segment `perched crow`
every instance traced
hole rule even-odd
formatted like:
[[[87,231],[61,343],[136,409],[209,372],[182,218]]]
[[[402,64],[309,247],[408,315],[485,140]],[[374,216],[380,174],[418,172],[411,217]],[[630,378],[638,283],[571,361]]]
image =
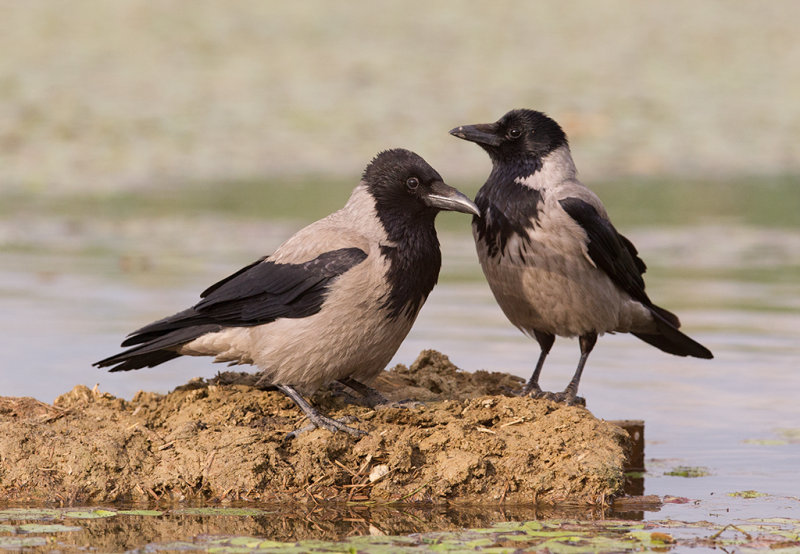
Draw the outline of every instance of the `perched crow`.
[[[456,137],[476,143],[488,153],[493,165],[490,176],[475,198],[482,215],[473,219],[473,233],[480,263],[496,300],[509,320],[522,331],[535,337],[542,349],[537,365],[523,392],[537,397],[544,396],[572,404],[584,402],[577,395],[581,373],[598,336],[606,332],[630,332],[642,340],[666,352],[681,356],[712,358],[710,351],[678,330],[680,323],[675,315],[653,304],[646,294],[643,277],[646,267],[633,244],[616,231],[598,197],[578,180],[565,133],[556,122],[541,112],[523,109],[510,111],[495,123],[459,126],[449,132]],[[581,357],[572,380],[562,393],[543,393],[538,383],[540,372],[556,336],[579,337]]]
[[[152,367],[182,355],[213,356],[215,361],[258,366],[260,388],[274,387],[286,394],[304,411],[313,426],[356,434],[362,432],[320,413],[302,397],[336,380],[362,394],[380,399],[379,393],[364,383],[370,381],[387,365],[411,328],[418,313],[437,280],[442,259],[433,220],[441,209],[480,215],[477,207],[463,194],[444,183],[440,175],[418,155],[402,148],[380,152],[367,167],[344,208],[302,229],[281,245],[277,250],[206,289],[197,305],[136,330],[122,344],[127,350],[93,364],[99,367],[110,367],[112,372]]]

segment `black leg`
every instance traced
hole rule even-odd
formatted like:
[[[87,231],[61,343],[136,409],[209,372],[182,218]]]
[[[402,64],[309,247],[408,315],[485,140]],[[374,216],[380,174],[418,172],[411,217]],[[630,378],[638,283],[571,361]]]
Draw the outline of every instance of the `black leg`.
[[[534,397],[539,396],[542,391],[538,382],[539,378],[545,359],[549,353],[555,340],[555,336],[551,334],[538,331],[534,331],[534,335],[540,346],[541,352],[534,371],[528,382],[522,390],[522,395],[530,395]]]
[[[390,404],[392,402],[384,396],[381,392],[374,388],[352,378],[346,377],[337,381],[351,389],[363,397],[365,404],[369,407],[373,409],[378,406]]]
[[[579,341],[581,356],[573,378],[563,392],[563,400],[568,404],[575,404],[577,403],[585,405],[585,401],[577,396],[578,387],[586,361],[590,353],[594,347],[598,338],[596,332],[591,332],[580,336]]]
[[[406,399],[398,401],[392,401],[387,398],[378,390],[357,380],[348,377],[337,381],[339,383],[353,390],[361,396],[363,404],[372,409],[381,408],[411,408],[423,406],[421,402]]]
[[[332,432],[342,431],[354,436],[365,435],[366,432],[347,426],[343,422],[336,420],[324,415],[307,402],[294,387],[287,385],[275,385],[275,387],[295,402],[295,403],[305,414],[309,420],[312,428],[321,428],[326,429]],[[306,427],[288,434],[287,438],[291,438],[307,430]]]

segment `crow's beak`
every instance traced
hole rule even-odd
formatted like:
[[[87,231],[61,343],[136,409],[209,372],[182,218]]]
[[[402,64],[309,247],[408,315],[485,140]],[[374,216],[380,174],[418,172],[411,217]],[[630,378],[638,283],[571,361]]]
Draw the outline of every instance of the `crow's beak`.
[[[454,211],[476,215],[480,217],[480,210],[468,197],[456,189],[440,181],[432,184],[428,192],[424,198],[424,202],[429,206],[437,208],[441,210]]]
[[[481,124],[460,126],[450,130],[450,134],[459,138],[479,144],[491,146],[500,146],[500,137],[496,135],[497,127],[493,122],[492,124]]]

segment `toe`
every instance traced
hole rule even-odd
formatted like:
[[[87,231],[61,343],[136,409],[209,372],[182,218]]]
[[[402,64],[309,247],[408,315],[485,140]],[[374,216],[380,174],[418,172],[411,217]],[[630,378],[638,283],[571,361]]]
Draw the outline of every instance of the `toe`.
[[[367,434],[367,432],[347,425],[346,422],[357,421],[355,417],[349,417],[338,420],[320,414],[307,425],[301,428],[295,430],[287,434],[285,438],[288,440],[296,437],[305,432],[318,428],[324,429],[334,433],[338,431],[344,432],[352,436],[362,436]]]

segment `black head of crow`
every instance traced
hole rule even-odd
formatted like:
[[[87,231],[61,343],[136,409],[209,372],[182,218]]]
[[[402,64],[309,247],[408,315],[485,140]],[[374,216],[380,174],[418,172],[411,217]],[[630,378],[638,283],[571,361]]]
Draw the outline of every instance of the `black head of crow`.
[[[480,262],[496,300],[512,323],[538,340],[542,351],[525,392],[535,396],[545,396],[573,403],[578,401],[577,390],[585,362],[599,335],[608,332],[629,332],[659,349],[676,355],[712,358],[710,351],[678,330],[680,323],[675,315],[653,304],[646,294],[643,277],[646,267],[632,243],[614,228],[600,199],[580,182],[564,131],[553,119],[538,111],[522,109],[510,111],[494,123],[458,126],[449,132],[456,137],[476,143],[489,154],[493,167],[488,179],[475,198],[483,217],[473,219],[473,232]],[[557,336],[579,337],[581,357],[573,379],[564,391],[555,395],[541,391],[538,381],[544,360]]]
[[[318,412],[301,395],[338,380],[375,403],[385,401],[378,392],[363,383],[372,380],[388,363],[401,344],[438,277],[441,257],[433,221],[441,209],[478,214],[478,209],[465,195],[445,184],[439,174],[419,156],[405,149],[381,151],[368,166],[345,207],[297,232],[273,252],[204,290],[197,305],[136,330],[121,344],[129,349],[93,364],[121,371],[152,367],[182,355],[205,355],[230,364],[253,364],[259,368],[258,387],[280,389],[305,412],[313,426],[356,434],[360,432]]]
[[[512,110],[493,123],[460,126],[450,131],[451,135],[476,143],[488,153],[493,163],[507,165],[519,165],[521,169],[541,166],[542,160],[549,154],[559,148],[568,147],[567,136],[556,122],[541,112],[530,110]]]
[[[449,210],[475,214],[476,209],[468,198],[453,188],[445,184],[441,176],[423,159],[413,152],[401,149],[395,149],[380,153],[365,169],[362,179],[375,201],[378,216],[383,221],[388,233],[399,236],[410,231],[407,224],[413,221],[423,222],[431,225],[438,211]]]

